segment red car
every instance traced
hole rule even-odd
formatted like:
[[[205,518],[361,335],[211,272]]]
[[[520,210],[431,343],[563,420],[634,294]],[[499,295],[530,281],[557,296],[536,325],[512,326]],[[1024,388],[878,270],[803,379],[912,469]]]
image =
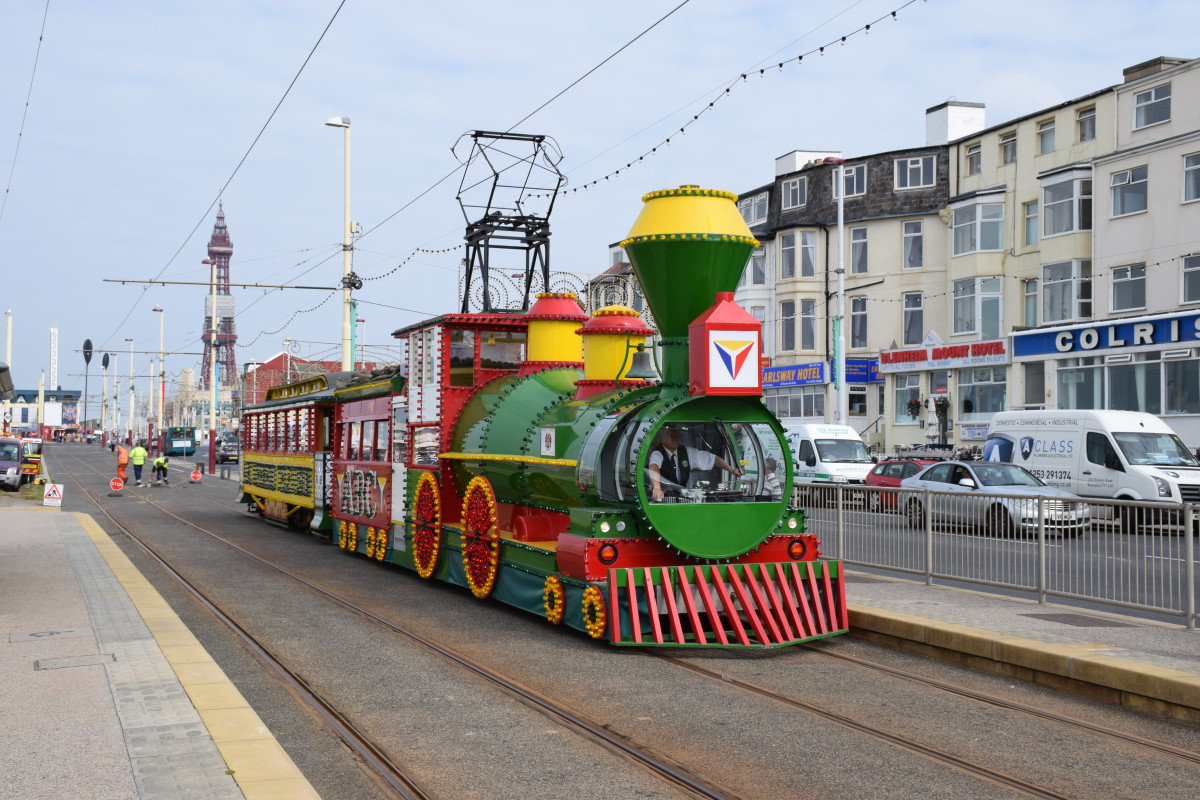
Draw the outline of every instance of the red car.
[[[914,458],[898,458],[880,461],[865,478],[865,485],[869,487],[881,487],[898,490],[903,479],[911,477],[927,467],[937,462],[937,460]],[[869,511],[878,511],[885,509],[896,510],[898,492],[890,491],[870,491],[867,499]]]

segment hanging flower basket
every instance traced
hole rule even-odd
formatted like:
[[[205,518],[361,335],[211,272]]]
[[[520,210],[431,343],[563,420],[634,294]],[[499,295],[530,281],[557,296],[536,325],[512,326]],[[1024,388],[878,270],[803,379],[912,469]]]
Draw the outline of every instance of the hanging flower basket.
[[[951,403],[947,397],[937,397],[934,401],[935,410],[939,418],[944,419],[947,417]]]
[[[907,402],[906,409],[910,418],[915,419],[920,416],[922,405],[921,400],[917,398],[912,398]]]

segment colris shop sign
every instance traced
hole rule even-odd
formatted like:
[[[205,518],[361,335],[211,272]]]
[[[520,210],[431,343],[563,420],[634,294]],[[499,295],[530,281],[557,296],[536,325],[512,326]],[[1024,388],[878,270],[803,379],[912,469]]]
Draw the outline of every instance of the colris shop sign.
[[[1131,349],[1153,350],[1176,344],[1190,344],[1200,339],[1200,314],[1140,318],[1098,325],[1057,328],[1013,334],[1014,358],[1029,358],[1048,355],[1076,354]]]

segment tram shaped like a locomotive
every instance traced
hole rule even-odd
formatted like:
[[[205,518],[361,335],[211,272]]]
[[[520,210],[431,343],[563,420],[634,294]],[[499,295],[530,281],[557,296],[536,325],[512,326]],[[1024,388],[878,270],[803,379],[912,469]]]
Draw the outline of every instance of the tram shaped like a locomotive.
[[[586,316],[573,294],[543,293],[527,312],[450,313],[394,332],[407,346],[407,362],[391,372],[331,374],[273,389],[243,416],[243,499],[267,518],[332,537],[340,549],[410,568],[423,578],[443,580],[617,644],[763,648],[841,634],[849,627],[841,563],[820,559],[817,539],[804,532],[804,513],[789,510],[793,465],[781,426],[761,401],[761,324],[733,302],[733,290],[756,244],[729,193],[687,186],[649,193],[624,246],[659,327],[659,381],[635,377],[652,332],[632,309],[613,305]],[[767,459],[774,458],[781,481],[768,481]]]

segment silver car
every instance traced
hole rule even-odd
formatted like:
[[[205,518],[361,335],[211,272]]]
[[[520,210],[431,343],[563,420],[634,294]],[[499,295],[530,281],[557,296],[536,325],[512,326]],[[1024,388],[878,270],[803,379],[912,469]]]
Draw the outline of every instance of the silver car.
[[[1046,484],[1022,467],[1002,463],[945,461],[933,465],[901,482],[901,488],[909,490],[931,490],[932,494],[917,491],[903,493],[900,498],[910,526],[923,529],[927,510],[934,525],[964,525],[976,527],[994,536],[1037,535],[1041,514],[1047,534],[1078,536],[1090,525],[1091,509],[1083,498]]]

